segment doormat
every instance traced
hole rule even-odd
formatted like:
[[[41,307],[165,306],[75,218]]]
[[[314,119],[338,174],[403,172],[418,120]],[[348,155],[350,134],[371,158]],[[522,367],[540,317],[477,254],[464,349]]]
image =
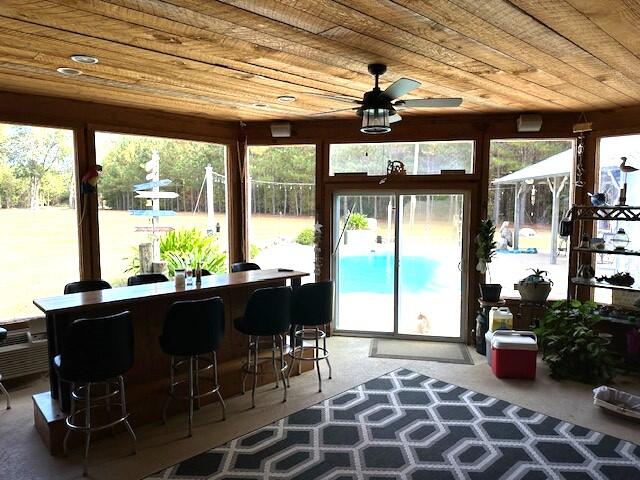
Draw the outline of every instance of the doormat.
[[[227,480],[231,479],[256,480],[345,480],[370,479],[399,480],[502,480],[573,479],[629,480],[640,478],[640,446],[476,392],[405,369],[400,369],[352,388],[333,397],[152,475],[146,480]]]
[[[371,340],[369,357],[404,359],[426,361],[432,361],[444,363],[468,364],[473,365],[474,363],[469,353],[466,345],[462,343],[448,342],[420,341],[391,339],[380,339],[376,338]]]

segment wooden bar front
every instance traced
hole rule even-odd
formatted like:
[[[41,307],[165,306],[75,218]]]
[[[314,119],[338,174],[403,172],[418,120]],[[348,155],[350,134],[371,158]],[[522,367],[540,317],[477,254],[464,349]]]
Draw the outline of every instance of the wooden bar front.
[[[162,406],[166,398],[169,379],[169,356],[162,352],[158,340],[168,308],[174,301],[221,297],[225,305],[225,332],[224,339],[217,353],[221,391],[225,398],[240,393],[241,381],[241,364],[247,353],[247,337],[236,331],[233,326],[233,320],[243,315],[249,295],[257,288],[290,284],[295,287],[307,273],[273,269],[204,276],[200,286],[188,286],[177,289],[173,281],[36,299],[33,303],[46,314],[50,364],[49,370],[51,390],[34,396],[34,414],[36,427],[53,454],[60,453],[65,429],[63,419],[69,408],[69,384],[60,381],[56,372],[52,367],[51,359],[61,351],[67,326],[78,318],[89,318],[112,314],[127,310],[131,312],[134,330],[135,350],[134,366],[124,376],[128,407],[134,427],[161,419]],[[183,411],[185,406],[181,401],[172,402],[172,411]],[[262,384],[273,380],[273,376],[266,375],[258,380]]]

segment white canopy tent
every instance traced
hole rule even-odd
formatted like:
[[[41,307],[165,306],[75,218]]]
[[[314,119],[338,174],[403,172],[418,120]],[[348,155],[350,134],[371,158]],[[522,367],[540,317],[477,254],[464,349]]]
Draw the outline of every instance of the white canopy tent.
[[[555,264],[557,255],[558,230],[560,217],[559,204],[560,195],[569,182],[574,163],[574,149],[568,149],[564,151],[497,179],[492,182],[497,188],[495,194],[497,200],[500,194],[499,189],[501,185],[514,185],[515,190],[514,205],[514,217],[513,221],[514,229],[513,247],[517,250],[524,206],[522,200],[526,185],[537,183],[546,183],[552,196],[551,234],[550,247],[550,263]],[[600,157],[601,167],[611,171],[617,169],[620,164],[620,157],[627,155],[630,159],[634,156],[629,150],[629,146],[621,142],[616,149],[609,149]]]

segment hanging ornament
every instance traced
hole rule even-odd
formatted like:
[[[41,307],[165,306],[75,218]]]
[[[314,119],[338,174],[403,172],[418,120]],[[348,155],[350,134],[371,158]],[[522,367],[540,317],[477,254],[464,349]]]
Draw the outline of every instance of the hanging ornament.
[[[322,251],[321,247],[322,233],[322,224],[316,222],[314,226],[314,244],[315,264],[314,273],[316,278],[320,278],[322,271]]]

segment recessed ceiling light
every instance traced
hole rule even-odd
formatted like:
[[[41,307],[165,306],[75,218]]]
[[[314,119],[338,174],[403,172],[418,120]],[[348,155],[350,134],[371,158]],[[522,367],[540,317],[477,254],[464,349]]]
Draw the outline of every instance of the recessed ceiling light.
[[[71,55],[69,58],[75,62],[83,64],[97,64],[99,61],[97,57],[89,55],[79,54],[75,54],[77,55]]]
[[[82,75],[82,71],[78,69],[65,67],[59,67],[61,68],[57,68],[57,72],[64,75],[71,76],[77,76]]]
[[[291,95],[283,95],[277,97],[277,101],[283,103],[289,103],[294,102],[296,101],[296,97]]]
[[[264,103],[254,103],[253,106],[257,108],[261,108],[264,109],[269,108],[269,105]]]

